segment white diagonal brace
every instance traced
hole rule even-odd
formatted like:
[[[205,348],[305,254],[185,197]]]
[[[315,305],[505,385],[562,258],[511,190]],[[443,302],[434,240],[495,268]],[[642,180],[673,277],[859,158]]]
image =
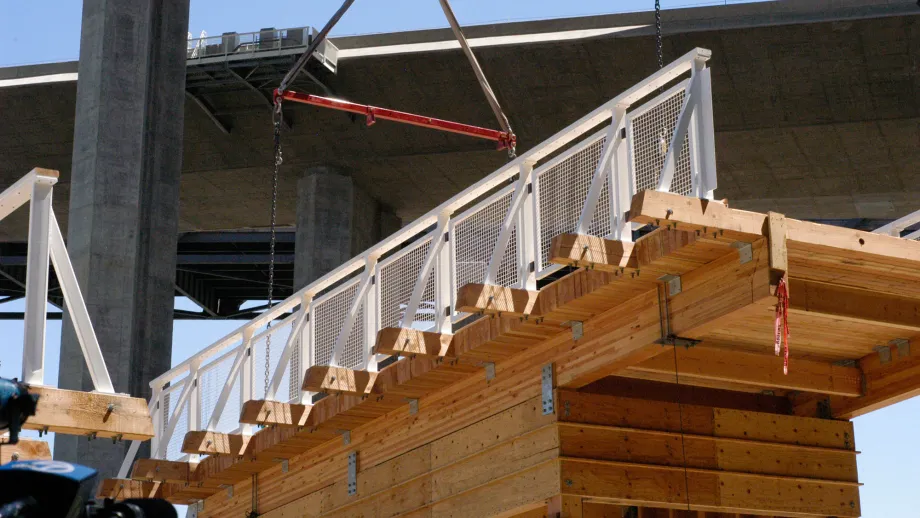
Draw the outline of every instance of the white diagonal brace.
[[[169,440],[172,436],[178,423],[178,419],[192,392],[193,387],[197,384],[198,372],[198,363],[193,363],[189,368],[189,373],[178,400],[172,408],[164,433],[159,445],[160,449],[160,458],[165,458]]]
[[[527,185],[532,184],[533,168],[531,162],[527,168],[522,161],[519,171],[520,176],[515,190],[512,196],[511,203],[503,221],[501,230],[494,249],[490,259],[484,282],[484,284],[491,284],[495,283],[501,263],[508,245],[513,228],[518,219],[518,213],[524,198],[527,193]]]
[[[240,346],[224,384],[206,427],[207,431],[215,431],[234,385],[245,359],[249,353],[250,342],[246,339]]]
[[[595,170],[586,200],[579,218],[575,233],[582,234],[587,234],[596,210],[602,188],[607,178],[606,171],[611,168],[610,161],[621,140],[621,131],[625,126],[625,109],[616,109],[613,113],[600,159]],[[608,195],[613,198],[616,187],[612,184],[608,184]]]
[[[349,336],[364,297],[371,283],[377,260],[377,256],[369,256],[365,262],[365,270],[359,281],[359,287],[358,291],[355,295],[352,303],[343,325],[338,334],[330,360],[330,365],[335,366],[339,366],[339,360]]]
[[[438,224],[432,235],[430,244],[416,282],[406,308],[405,314],[402,323],[402,327],[411,328],[414,322],[417,311],[426,286],[428,277],[437,257],[445,242],[444,239],[449,221],[449,213],[441,213],[438,217]]]
[[[67,311],[70,316],[92,380],[96,391],[104,393],[116,393],[113,386],[78,283],[56,219],[52,212],[50,220],[50,256],[56,272]]]
[[[699,173],[700,197],[709,199],[713,199],[713,192],[717,187],[716,165],[711,80],[711,69],[705,66],[705,61],[694,60],[694,73],[699,75],[699,80],[695,82],[696,86],[693,94],[696,107],[696,131],[695,136],[699,159],[700,168]]]
[[[26,281],[25,288],[24,337],[22,371],[22,379],[26,384],[43,385],[46,322],[47,318],[46,310],[48,291],[50,222],[52,210],[52,189],[58,178],[36,175],[32,186],[29,219]]]
[[[265,399],[270,400],[275,400],[280,384],[285,372],[289,365],[294,346],[297,342],[297,338],[301,333],[308,318],[310,305],[312,298],[305,294],[301,303],[301,309],[287,340],[284,348],[279,359],[279,363],[275,367]]]
[[[688,130],[690,123],[694,105],[692,93],[696,90],[694,86],[699,80],[698,75],[695,75],[687,85],[678,120],[671,138],[664,163],[661,172],[658,185],[656,190],[664,192],[669,192],[675,171],[677,158],[683,147],[683,142]]]

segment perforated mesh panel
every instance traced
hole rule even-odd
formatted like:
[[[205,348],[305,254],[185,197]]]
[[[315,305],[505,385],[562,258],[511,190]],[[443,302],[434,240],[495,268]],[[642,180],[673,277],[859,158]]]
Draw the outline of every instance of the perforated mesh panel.
[[[302,381],[302,375],[305,370],[301,362],[301,345],[303,338],[303,329],[295,338],[292,351],[288,376],[289,381],[288,386],[288,400],[291,401],[299,402],[301,394]],[[283,384],[279,390],[279,399],[282,399],[280,395],[283,389]],[[295,321],[292,321],[291,325],[292,333]]]
[[[482,283],[485,278],[490,260],[496,245],[504,219],[510,206],[513,191],[509,189],[507,193],[493,200],[487,200],[479,205],[467,215],[455,222],[451,241],[454,247],[456,277],[455,284],[456,289],[471,283]],[[517,266],[518,256],[518,247],[517,228],[514,227],[500,265],[495,283],[504,286],[516,286],[520,280]]]
[[[657,188],[661,171],[680,112],[685,95],[684,89],[680,88],[653,107],[643,112],[643,107],[636,110],[642,114],[631,118],[630,135],[632,141],[633,165],[635,177],[636,192]],[[682,144],[681,152],[675,164],[675,173],[670,186],[670,192],[686,195],[690,195],[692,191],[692,180],[689,137],[690,133],[689,128]]]
[[[185,435],[188,431],[188,403],[186,402],[179,414],[177,419],[177,423],[167,445],[165,456],[166,460],[175,460],[180,458],[184,455],[181,450]],[[173,408],[172,403],[180,398],[185,382],[183,381],[164,390],[163,397],[163,417],[162,428],[164,432],[168,430],[169,419]]]
[[[540,234],[541,268],[549,265],[549,252],[551,241],[555,236],[575,231],[589,191],[606,139],[604,135],[597,140],[543,171],[537,176],[537,187],[540,221]],[[589,230],[590,235],[605,236],[611,232],[609,217],[610,198],[608,184],[605,173],[602,187]]]
[[[253,341],[252,348],[254,370],[253,383],[253,395],[255,399],[266,399],[265,387],[266,377],[270,381],[279,362],[284,348],[291,331],[291,324],[286,322],[274,323],[271,329],[271,333]],[[275,395],[278,400],[284,400],[287,394],[290,381],[290,368],[284,371],[278,390]],[[269,336],[271,341],[269,366],[267,376],[265,366],[267,340]]]
[[[359,287],[357,280],[344,287],[338,288],[335,293],[316,304],[313,314],[315,318],[314,339],[314,352],[315,358],[314,365],[329,365],[337,337],[345,322],[346,318]],[[338,361],[341,366],[349,368],[363,367],[364,357],[364,304],[362,301],[350,331],[342,354]]]
[[[206,428],[212,417],[215,407],[234,363],[235,355],[231,354],[218,362],[212,363],[200,371],[199,378],[199,385],[201,417],[201,426]],[[216,430],[220,432],[231,432],[239,426],[240,400],[240,380],[238,376],[230,390],[226,404],[219,418]]]
[[[380,265],[380,303],[381,327],[400,327],[404,325],[406,309],[432,241],[429,237],[420,241]],[[428,275],[423,293],[414,320],[422,325],[415,324],[416,328],[427,328],[423,323],[435,321],[435,272],[433,267]]]

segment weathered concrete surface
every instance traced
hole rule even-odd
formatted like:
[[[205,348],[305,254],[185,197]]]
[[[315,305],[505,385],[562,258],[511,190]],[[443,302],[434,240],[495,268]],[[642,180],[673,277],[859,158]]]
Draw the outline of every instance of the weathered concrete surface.
[[[743,208],[779,210],[798,218],[893,218],[920,207],[920,9],[913,0],[890,2],[876,0],[802,1],[678,9],[663,12],[665,60],[673,59],[695,46],[711,48],[719,183],[718,195]],[[654,71],[656,64],[651,13],[643,13],[469,27],[470,39],[557,31],[617,29],[593,36],[532,43],[519,42],[477,47],[477,55],[519,134],[522,149],[528,148]],[[323,163],[351,171],[356,184],[407,222],[497,168],[506,158],[484,142],[386,122],[368,128],[342,114],[307,106],[287,106],[295,127],[283,135],[285,151],[278,216],[280,225],[292,226],[296,219],[297,179],[306,168]],[[191,101],[187,105],[179,229],[187,231],[264,227],[268,224],[271,164],[271,120],[262,100],[245,87],[217,86],[205,96],[233,130],[225,136]],[[337,39],[343,53],[338,74],[327,83],[342,98],[488,126],[496,123],[460,50],[432,50],[424,45],[452,40],[448,29]],[[8,183],[36,164],[62,169],[63,177],[55,202],[59,216],[66,216],[74,95],[72,82],[39,86],[0,88],[0,113],[11,123],[0,125],[0,182]],[[25,216],[0,228],[0,239],[25,236]]]
[[[399,223],[355,182],[349,174],[330,167],[320,166],[308,169],[298,183],[295,249],[294,290],[300,289],[373,245],[381,239],[399,228]]]
[[[77,86],[69,212],[68,249],[116,391],[149,398],[149,381],[170,367],[177,235],[179,183],[183,129],[183,93],[185,77],[185,35],[188,22],[189,0],[84,0],[79,81]],[[87,464],[98,470],[102,479],[116,475],[127,445],[60,435],[55,440],[55,458]],[[59,384],[64,389],[93,390],[70,319],[65,320],[62,336]]]

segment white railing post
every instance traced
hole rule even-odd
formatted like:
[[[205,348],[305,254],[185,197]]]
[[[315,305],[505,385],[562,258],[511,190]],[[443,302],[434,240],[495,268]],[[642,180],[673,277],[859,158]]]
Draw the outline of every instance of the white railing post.
[[[188,404],[187,431],[198,431],[202,429],[201,424],[201,396],[199,380],[199,370],[200,364],[195,361],[190,369],[189,382],[191,385],[191,390]],[[188,457],[190,462],[196,462],[200,456],[196,454],[192,454]]]
[[[534,186],[533,162],[524,162],[521,166],[521,180],[526,183],[518,222],[519,260],[519,276],[522,288],[528,290],[537,290],[536,272],[537,268],[536,260],[539,254],[539,239],[536,234],[538,211]]]
[[[314,336],[315,320],[313,312],[311,310],[307,315],[307,321],[302,332],[301,351],[301,356],[302,360],[301,367],[301,378],[303,378],[307,369],[313,366],[315,361],[314,356]],[[303,391],[302,390],[300,404],[311,404],[313,392]],[[312,292],[309,296],[313,297]]]
[[[243,361],[240,370],[240,411],[244,403],[253,399],[253,389],[254,369],[252,339],[254,332],[254,326],[249,326],[242,330]],[[253,431],[253,425],[249,424],[241,424],[241,434],[246,435],[252,435]]]
[[[483,284],[496,284],[502,261],[510,239],[511,233],[518,220],[518,214],[525,196],[527,185],[532,185],[533,161],[522,160],[518,166],[519,178],[507,212],[503,221],[502,226],[490,259]]]
[[[160,450],[160,442],[164,431],[163,426],[164,421],[163,417],[165,409],[164,392],[162,387],[153,388],[152,400],[154,404],[152,413],[152,417],[154,430],[154,436],[151,440],[150,447],[150,457],[155,459],[160,458],[159,454]]]
[[[436,266],[436,260],[440,255],[440,250],[444,247],[445,243],[442,236],[447,232],[449,222],[450,212],[444,211],[438,215],[438,220],[436,228],[431,234],[431,240],[408,302],[402,322],[402,327],[407,328],[412,328],[432,268]],[[437,287],[435,296],[437,297]]]
[[[453,309],[451,305],[454,295],[453,270],[451,249],[450,214],[445,212],[440,215],[438,229],[442,232],[432,238],[440,241],[441,245],[438,250],[435,266],[436,275],[435,280],[436,305],[435,327],[434,332],[445,334],[451,334]],[[443,225],[441,225],[441,219],[443,219]]]
[[[669,192],[675,174],[677,162],[683,149],[683,143],[689,129],[691,116],[693,112],[694,105],[692,95],[699,80],[699,75],[694,73],[686,87],[684,97],[678,119],[669,140],[666,156],[660,173],[657,191]]]
[[[379,265],[375,262],[370,281],[370,285],[365,296],[364,309],[365,329],[365,343],[363,363],[364,369],[370,372],[376,372],[378,368],[377,363],[377,355],[373,353],[376,342],[376,338],[379,327],[379,288],[380,270]]]
[[[613,239],[632,242],[632,226],[627,221],[626,213],[628,212],[633,194],[630,190],[635,183],[630,181],[629,163],[627,158],[628,146],[625,140],[626,128],[625,124],[628,105],[623,104],[614,107],[614,119],[618,121],[616,128],[617,145],[613,152],[608,173],[609,194],[611,198],[609,206],[611,231]]]
[[[39,385],[43,384],[47,296],[48,292],[49,263],[50,223],[52,211],[52,190],[57,178],[36,175],[31,188],[31,200],[29,218],[26,284],[25,290],[24,337],[22,368],[22,379],[25,383]]]

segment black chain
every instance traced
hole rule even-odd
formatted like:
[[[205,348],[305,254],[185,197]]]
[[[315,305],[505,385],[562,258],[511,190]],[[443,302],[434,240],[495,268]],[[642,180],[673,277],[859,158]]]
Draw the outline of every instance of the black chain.
[[[276,230],[276,215],[280,167],[283,161],[281,143],[282,107],[282,100],[279,95],[275,100],[273,115],[273,140],[274,156],[270,220],[270,235],[269,270],[267,307],[269,311],[273,304],[274,278],[275,266]],[[264,388],[264,398],[268,398],[270,368],[271,334],[267,334],[266,339],[266,354]],[[271,326],[271,318],[267,324],[267,328]]]
[[[663,68],[663,49],[662,44],[661,21],[661,15],[660,0],[655,0],[655,13],[656,35],[657,58],[658,62],[658,67],[659,69]]]

